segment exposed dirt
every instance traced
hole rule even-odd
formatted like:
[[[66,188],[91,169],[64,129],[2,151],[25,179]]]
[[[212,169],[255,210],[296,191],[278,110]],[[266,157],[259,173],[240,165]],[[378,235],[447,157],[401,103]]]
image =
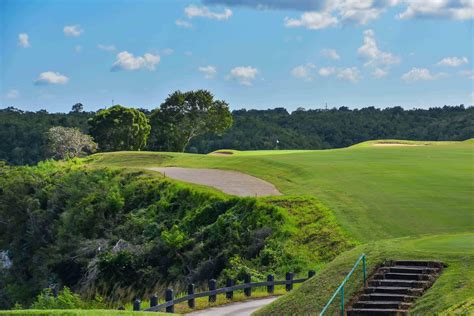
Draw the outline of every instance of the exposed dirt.
[[[281,195],[274,185],[258,178],[240,172],[215,169],[200,169],[190,168],[168,167],[155,167],[153,168],[146,168],[148,169],[162,173],[167,177],[192,183],[213,187],[228,194],[240,196],[270,196]]]
[[[411,146],[409,147],[418,146],[428,146],[425,144],[418,144],[400,143],[394,143],[396,142],[391,143],[387,142],[388,143],[374,143],[373,146],[381,147],[396,146]]]
[[[229,156],[234,154],[233,152],[229,151],[220,151],[218,152],[214,152],[210,153],[210,155],[217,156]]]

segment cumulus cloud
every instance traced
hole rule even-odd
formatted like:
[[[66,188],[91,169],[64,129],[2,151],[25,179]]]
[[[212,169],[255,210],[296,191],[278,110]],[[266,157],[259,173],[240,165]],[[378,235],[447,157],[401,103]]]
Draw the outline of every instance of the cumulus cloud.
[[[468,63],[468,58],[466,57],[460,57],[462,58],[454,57],[446,57],[439,61],[437,64],[439,66],[457,67]]]
[[[193,5],[188,5],[184,10],[185,13],[188,18],[200,17],[219,20],[225,20],[229,19],[232,15],[232,11],[230,9],[226,8],[221,12],[216,12],[212,11],[207,7],[200,7]]]
[[[309,81],[313,80],[314,76],[314,69],[317,67],[313,64],[309,63],[305,65],[300,65],[292,69],[291,73],[295,78],[302,79],[308,81]]]
[[[155,70],[156,65],[160,62],[160,56],[147,53],[142,56],[135,57],[133,54],[126,51],[123,51],[117,54],[117,59],[112,66],[111,71],[118,71],[123,70],[132,71],[136,70],[145,69],[152,71]]]
[[[66,36],[73,37],[77,37],[81,35],[84,31],[84,30],[80,28],[80,25],[73,25],[69,26],[65,26],[63,29],[63,31]]]
[[[20,33],[18,36],[18,46],[25,48],[27,48],[31,47],[30,43],[29,42],[29,35],[26,33]]]
[[[326,77],[331,75],[335,73],[336,69],[333,67],[323,67],[319,69],[318,74],[323,77]]]
[[[418,0],[405,0],[400,2],[406,5],[405,11],[396,16],[400,19],[421,18],[444,18],[458,20],[466,20],[474,18],[474,1],[470,0],[453,0],[449,1],[443,0],[432,1]]]
[[[321,55],[327,58],[335,60],[339,60],[341,58],[335,49],[322,49],[320,53],[321,53]]]
[[[425,68],[418,68],[414,67],[409,71],[401,76],[401,79],[407,82],[433,80],[437,79],[443,76],[443,74],[441,73],[435,74],[431,74],[430,70]]]
[[[198,71],[202,72],[204,74],[206,79],[210,79],[214,77],[217,73],[217,70],[215,66],[207,65],[209,66],[202,66],[198,68]]]
[[[97,47],[101,50],[106,51],[115,51],[116,49],[117,48],[113,45],[109,45],[99,44],[98,45]]]
[[[354,83],[358,82],[360,79],[360,74],[359,70],[355,67],[351,67],[349,68],[343,68],[338,70],[336,76],[337,78],[342,80],[347,81]]]
[[[258,73],[258,69],[250,66],[240,66],[238,67],[232,68],[228,77],[231,79],[233,79],[237,80],[240,84],[248,86],[252,85],[252,81],[254,80]]]
[[[358,50],[358,54],[368,60],[363,66],[388,66],[394,64],[400,63],[400,58],[388,52],[381,51],[378,47],[374,31],[370,29],[364,31],[364,42],[362,46]]]
[[[34,80],[35,85],[39,85],[58,84],[66,84],[69,80],[69,78],[64,75],[60,74],[59,72],[47,71],[46,72],[42,72],[35,81]]]
[[[284,22],[285,27],[304,27],[308,29],[315,30],[336,26],[338,23],[338,19],[329,13],[325,12],[306,12],[301,14],[300,18],[295,19],[293,18],[285,17]]]
[[[6,98],[11,99],[15,99],[19,97],[20,95],[19,91],[15,89],[13,89],[7,92],[9,93],[6,94]]]
[[[187,28],[189,29],[193,27],[192,23],[189,22],[184,20],[178,19],[175,21],[175,25],[176,25],[183,28]]]
[[[381,78],[387,75],[388,73],[388,71],[380,68],[375,68],[373,72],[372,71],[372,76],[376,78]]]

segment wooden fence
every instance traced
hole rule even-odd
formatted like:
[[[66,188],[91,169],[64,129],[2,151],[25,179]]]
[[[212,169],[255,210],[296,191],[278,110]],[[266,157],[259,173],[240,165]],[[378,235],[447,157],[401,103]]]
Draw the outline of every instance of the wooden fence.
[[[165,303],[158,304],[158,297],[156,294],[150,297],[150,308],[142,309],[140,300],[136,299],[133,304],[133,311],[159,311],[164,309],[168,313],[174,313],[174,305],[185,302],[187,301],[189,308],[195,308],[195,298],[208,297],[209,302],[216,302],[216,295],[225,293],[227,299],[233,299],[234,291],[240,290],[244,290],[244,295],[251,298],[252,288],[266,286],[269,294],[274,293],[274,287],[278,285],[285,285],[286,291],[291,291],[293,288],[293,284],[304,282],[316,274],[314,270],[309,270],[307,278],[294,279],[294,273],[290,272],[286,273],[285,280],[274,280],[274,276],[271,274],[267,276],[267,281],[257,282],[251,282],[251,276],[247,274],[244,278],[244,283],[240,284],[235,284],[234,280],[230,279],[226,279],[226,287],[220,288],[216,288],[217,281],[214,279],[209,280],[208,285],[208,291],[195,293],[195,284],[189,284],[187,288],[188,295],[174,299],[174,293],[172,289],[167,289],[165,292]]]

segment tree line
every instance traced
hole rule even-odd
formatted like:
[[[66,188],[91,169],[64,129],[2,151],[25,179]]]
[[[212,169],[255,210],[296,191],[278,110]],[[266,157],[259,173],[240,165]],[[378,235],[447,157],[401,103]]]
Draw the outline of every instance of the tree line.
[[[434,140],[464,140],[474,137],[474,108],[462,105],[406,110],[400,107],[394,107],[382,109],[371,107],[352,109],[345,107],[310,110],[299,108],[291,113],[283,108],[263,110],[236,110],[231,113],[225,101],[215,99],[209,91],[199,90],[186,92],[173,92],[156,110],[126,108],[118,105],[96,112],[84,112],[82,104],[75,104],[70,113],[25,112],[14,108],[0,109],[0,159],[15,165],[34,164],[42,159],[80,156],[96,151],[139,150],[164,151],[183,151],[195,153],[206,153],[225,148],[243,150],[284,149],[322,149],[346,147],[363,141],[378,139]]]

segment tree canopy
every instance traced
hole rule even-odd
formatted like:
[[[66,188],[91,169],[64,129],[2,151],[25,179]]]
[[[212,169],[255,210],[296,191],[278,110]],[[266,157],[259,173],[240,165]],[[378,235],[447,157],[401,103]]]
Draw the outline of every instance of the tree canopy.
[[[91,136],[83,134],[79,129],[57,126],[49,129],[47,133],[47,145],[49,154],[54,158],[63,159],[85,156],[86,154],[95,152],[97,148],[97,144],[93,141]]]
[[[116,105],[107,109],[99,111],[94,117],[89,120],[90,129],[90,133],[98,144],[101,151],[142,150],[146,145],[148,136],[150,132],[150,125],[148,119],[145,114],[136,109],[127,108],[120,105]]]
[[[221,100],[214,100],[214,96],[209,91],[203,90],[184,92],[177,91],[172,94],[151,114],[150,118],[152,126],[152,134],[150,146],[152,149],[164,151],[184,151],[192,139],[200,135],[207,134],[221,134],[231,126],[233,121],[232,116],[227,103]]]

